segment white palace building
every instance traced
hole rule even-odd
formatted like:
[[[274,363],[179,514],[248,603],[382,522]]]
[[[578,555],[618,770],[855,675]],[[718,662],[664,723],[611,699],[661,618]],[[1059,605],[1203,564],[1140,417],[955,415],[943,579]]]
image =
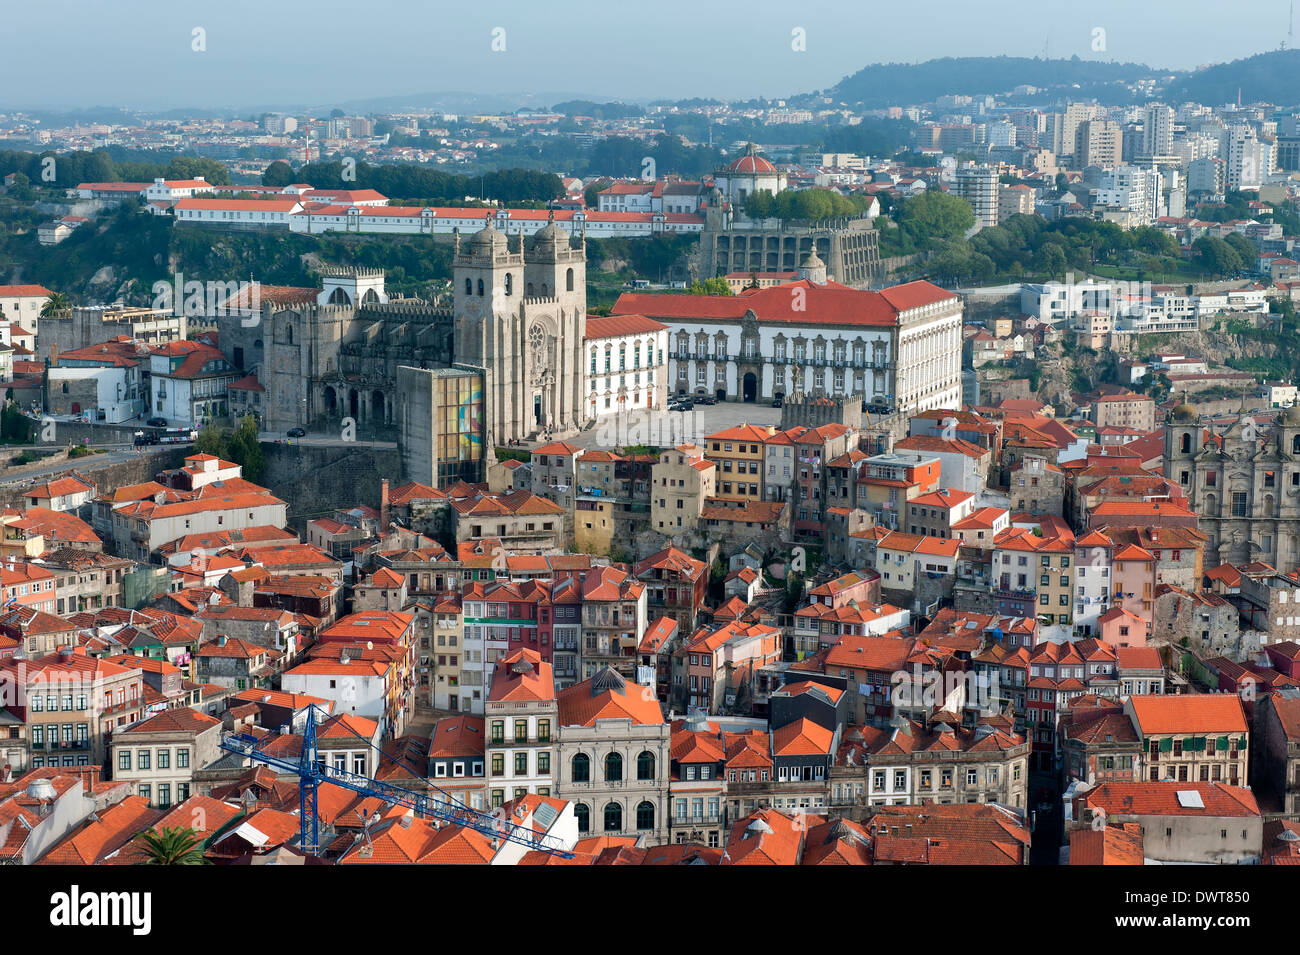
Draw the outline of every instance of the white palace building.
[[[531,237],[553,222],[575,239],[582,237],[605,238],[703,232],[705,218],[702,214],[675,212],[626,212],[561,209],[554,210],[386,205],[383,195],[364,189],[364,199],[346,198],[363,194],[322,191],[290,192],[288,187],[277,192],[247,190],[253,198],[226,196],[190,196],[171,203],[155,204],[157,214],[172,214],[179,223],[231,229],[279,230],[316,235],[331,233],[413,235],[474,234],[488,221],[503,235]]]
[[[804,261],[797,281],[746,291],[736,296],[628,293],[620,296],[612,310],[613,315],[644,315],[668,326],[668,385],[672,393],[711,394],[723,400],[764,401],[798,392],[816,396],[857,396],[905,414],[961,406],[962,301],[957,295],[923,280],[875,291],[858,290],[825,280],[825,267],[814,253]]]

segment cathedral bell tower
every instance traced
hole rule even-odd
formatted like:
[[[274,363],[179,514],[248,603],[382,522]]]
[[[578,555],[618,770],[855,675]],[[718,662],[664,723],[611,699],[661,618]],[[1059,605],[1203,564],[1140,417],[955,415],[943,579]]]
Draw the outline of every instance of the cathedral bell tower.
[[[582,390],[582,349],[585,336],[585,248],[573,246],[568,233],[554,222],[553,211],[548,224],[536,233],[526,247],[521,235],[516,246],[492,224],[490,213],[485,227],[464,243],[456,236],[453,267],[456,362],[484,369],[485,439],[490,444],[574,433],[581,424]]]
[[[524,384],[525,424],[528,430],[544,434],[568,433],[580,427],[583,396],[582,348],[585,337],[586,286],[585,281],[585,247],[574,248],[570,234],[556,223],[553,209],[546,225],[533,236],[525,257],[526,380]]]
[[[484,368],[484,440],[487,447],[522,436],[509,395],[504,389],[514,362],[522,354],[523,340],[520,322],[524,261],[521,253],[510,251],[508,238],[493,226],[490,212],[483,228],[463,244],[458,234],[455,238],[453,263],[454,355],[456,363]]]

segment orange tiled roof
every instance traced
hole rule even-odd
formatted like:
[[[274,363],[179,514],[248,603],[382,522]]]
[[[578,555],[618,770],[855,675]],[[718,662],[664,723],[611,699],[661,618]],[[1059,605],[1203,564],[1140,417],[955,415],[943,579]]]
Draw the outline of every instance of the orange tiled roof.
[[[626,719],[640,725],[663,725],[664,719],[653,687],[644,687],[631,683],[611,669],[606,669],[587,680],[560,692],[558,696],[559,719],[562,726],[594,726],[598,719]]]
[[[1128,698],[1136,722],[1143,735],[1163,735],[1176,734],[1197,735],[1220,734],[1245,734],[1248,730],[1241,699],[1235,694],[1184,694],[1180,695],[1135,695]]]

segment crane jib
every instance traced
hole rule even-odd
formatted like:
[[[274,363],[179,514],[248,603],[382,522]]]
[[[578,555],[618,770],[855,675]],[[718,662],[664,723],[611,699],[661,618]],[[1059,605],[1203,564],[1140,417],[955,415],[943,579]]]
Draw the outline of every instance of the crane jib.
[[[220,744],[222,749],[298,778],[300,790],[300,843],[303,851],[318,854],[316,796],[320,782],[332,783],[367,797],[375,797],[388,804],[405,806],[420,815],[468,828],[486,835],[565,858],[572,858],[573,854],[559,845],[553,836],[468,807],[440,789],[445,800],[341,769],[330,769],[322,765],[316,757],[316,708],[315,704],[308,706],[301,755],[296,758],[269,754],[262,748],[275,737],[260,738],[247,733],[234,733],[223,738]],[[375,745],[347,727],[349,731],[376,750]]]

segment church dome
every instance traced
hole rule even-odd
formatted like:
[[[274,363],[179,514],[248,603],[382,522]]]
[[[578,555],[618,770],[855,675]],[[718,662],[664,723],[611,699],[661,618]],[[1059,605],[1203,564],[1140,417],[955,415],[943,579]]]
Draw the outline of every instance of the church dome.
[[[489,221],[484,228],[477,232],[471,237],[470,245],[472,252],[493,254],[506,251],[507,245],[506,236],[495,228]]]
[[[1194,407],[1187,403],[1183,403],[1172,409],[1172,419],[1174,422],[1189,423],[1195,423],[1197,419],[1197,415]]]
[[[1300,404],[1293,404],[1282,412],[1280,416],[1283,424],[1289,427],[1300,427]]]
[[[825,264],[816,253],[814,248],[803,261],[800,267],[805,270],[814,269],[820,269],[825,268]]]
[[[547,225],[535,233],[533,240],[534,248],[539,249],[550,247],[568,248],[570,241],[569,233],[554,222],[554,213],[552,212]]]
[[[727,167],[727,171],[731,173],[748,174],[764,174],[775,175],[777,171],[771,162],[759,156],[753,143],[751,141],[744,155],[731,162]]]

